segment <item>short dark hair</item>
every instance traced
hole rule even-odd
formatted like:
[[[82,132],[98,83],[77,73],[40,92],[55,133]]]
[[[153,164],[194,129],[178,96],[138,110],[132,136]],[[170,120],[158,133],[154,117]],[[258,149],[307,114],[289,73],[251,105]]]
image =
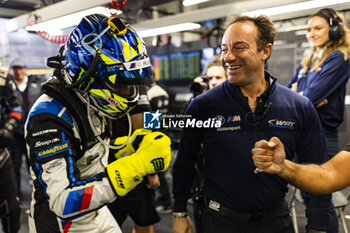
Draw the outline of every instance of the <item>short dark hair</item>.
[[[260,51],[264,48],[265,48],[267,44],[271,43],[272,45],[274,42],[276,33],[275,30],[274,26],[270,19],[266,16],[265,15],[261,15],[257,17],[253,17],[242,15],[234,15],[227,18],[226,23],[227,28],[233,24],[239,22],[249,21],[254,23],[257,26],[258,30],[258,36],[257,41],[258,51]]]

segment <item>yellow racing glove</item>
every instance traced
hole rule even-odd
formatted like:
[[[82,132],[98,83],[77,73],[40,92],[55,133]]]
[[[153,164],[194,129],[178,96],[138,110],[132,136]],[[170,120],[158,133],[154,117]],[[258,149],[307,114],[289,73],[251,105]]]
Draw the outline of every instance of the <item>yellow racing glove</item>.
[[[154,132],[144,135],[137,150],[129,156],[125,156],[118,159],[107,166],[106,168],[109,179],[118,196],[123,196],[125,195],[139,184],[146,175],[165,171],[169,166],[171,158],[170,138],[161,132]],[[136,144],[132,145],[135,140],[133,142],[130,140],[129,150],[132,151],[136,146]]]
[[[129,139],[126,145],[122,148],[116,151],[116,153],[114,153],[115,158],[118,159],[125,156],[133,154],[138,148],[144,136],[150,133],[152,133],[152,130],[145,129],[141,128],[134,131],[134,132]],[[122,136],[124,137],[120,137],[116,138],[113,144],[118,146],[121,145],[125,143],[128,137],[126,136]]]

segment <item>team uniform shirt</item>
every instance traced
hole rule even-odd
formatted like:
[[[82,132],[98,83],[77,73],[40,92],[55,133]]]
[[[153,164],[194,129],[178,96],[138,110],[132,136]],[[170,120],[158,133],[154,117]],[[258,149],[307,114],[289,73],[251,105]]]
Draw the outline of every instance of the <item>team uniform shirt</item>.
[[[296,73],[292,79],[287,85],[290,88],[294,82],[298,82],[298,93],[303,92],[302,95],[308,97],[315,106],[326,98],[329,103],[317,109],[323,127],[326,133],[334,132],[342,122],[343,118],[345,105],[344,106],[346,88],[346,84],[350,75],[350,63],[349,58],[346,62],[343,55],[340,51],[336,50],[327,57],[318,70],[311,72],[306,72],[300,65],[298,68]]]
[[[221,128],[201,128],[195,129],[187,128],[183,129],[179,151],[174,166],[173,189],[175,201],[174,206],[174,212],[181,212],[186,211],[186,203],[192,194],[191,189],[195,174],[195,164],[199,150],[203,143],[204,163],[204,193],[207,198],[235,211],[242,213],[251,213],[272,211],[278,208],[283,202],[288,189],[286,182],[278,176],[261,173],[255,174],[251,150],[256,142],[263,139],[268,140],[274,136],[279,137],[285,146],[287,159],[293,160],[297,159],[301,163],[321,163],[327,160],[327,148],[324,134],[316,110],[308,99],[276,83],[276,79],[265,71],[265,78],[270,81],[270,86],[261,97],[257,99],[258,105],[255,114],[251,112],[247,98],[243,96],[239,87],[226,81],[222,84],[198,96],[189,104],[186,113],[194,118],[204,120],[216,118],[221,121]],[[317,196],[307,194],[310,199],[318,198],[319,202],[319,212],[308,219],[310,229],[316,229],[328,222],[328,212],[331,195]],[[283,214],[288,214],[287,210]]]
[[[29,114],[26,124],[26,137],[31,167],[30,172],[33,182],[33,198],[31,204],[30,225],[30,232],[121,232],[119,227],[105,205],[116,200],[116,194],[111,185],[105,172],[105,168],[108,164],[108,158],[109,150],[107,146],[96,140],[96,142],[83,152],[81,146],[81,136],[76,122],[67,108],[58,101],[44,94],[39,97]],[[92,124],[105,143],[109,144],[110,138],[102,136],[106,129],[106,121],[91,108]]]

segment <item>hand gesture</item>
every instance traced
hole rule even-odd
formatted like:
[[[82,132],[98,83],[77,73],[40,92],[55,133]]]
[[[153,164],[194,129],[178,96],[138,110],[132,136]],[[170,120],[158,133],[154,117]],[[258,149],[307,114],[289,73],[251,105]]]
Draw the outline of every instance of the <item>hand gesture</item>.
[[[254,165],[261,171],[271,174],[279,174],[282,170],[284,166],[285,154],[284,146],[281,142],[277,137],[272,137],[269,142],[265,140],[262,140],[255,143],[255,146],[252,150]]]
[[[173,218],[173,229],[174,233],[192,233],[192,222],[189,216],[182,218]]]

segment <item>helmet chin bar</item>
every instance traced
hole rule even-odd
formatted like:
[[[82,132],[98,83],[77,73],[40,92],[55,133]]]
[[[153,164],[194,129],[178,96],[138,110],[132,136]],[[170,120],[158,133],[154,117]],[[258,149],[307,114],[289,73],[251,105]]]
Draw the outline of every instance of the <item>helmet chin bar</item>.
[[[113,145],[111,145],[103,140],[95,127],[92,121],[90,111],[92,109],[96,111],[99,115],[103,115],[104,118],[104,116],[111,117],[109,116],[108,116],[104,113],[94,106],[90,104],[90,98],[88,97],[88,93],[84,93],[85,96],[80,96],[82,95],[78,94],[79,98],[80,98],[86,103],[87,109],[87,117],[91,128],[98,141],[102,143],[102,144],[110,149],[120,149],[124,147],[126,145],[130,138],[132,133],[132,122],[131,117],[129,113],[127,113],[128,124],[129,128],[128,132],[128,136],[126,140],[123,144],[117,146]]]

